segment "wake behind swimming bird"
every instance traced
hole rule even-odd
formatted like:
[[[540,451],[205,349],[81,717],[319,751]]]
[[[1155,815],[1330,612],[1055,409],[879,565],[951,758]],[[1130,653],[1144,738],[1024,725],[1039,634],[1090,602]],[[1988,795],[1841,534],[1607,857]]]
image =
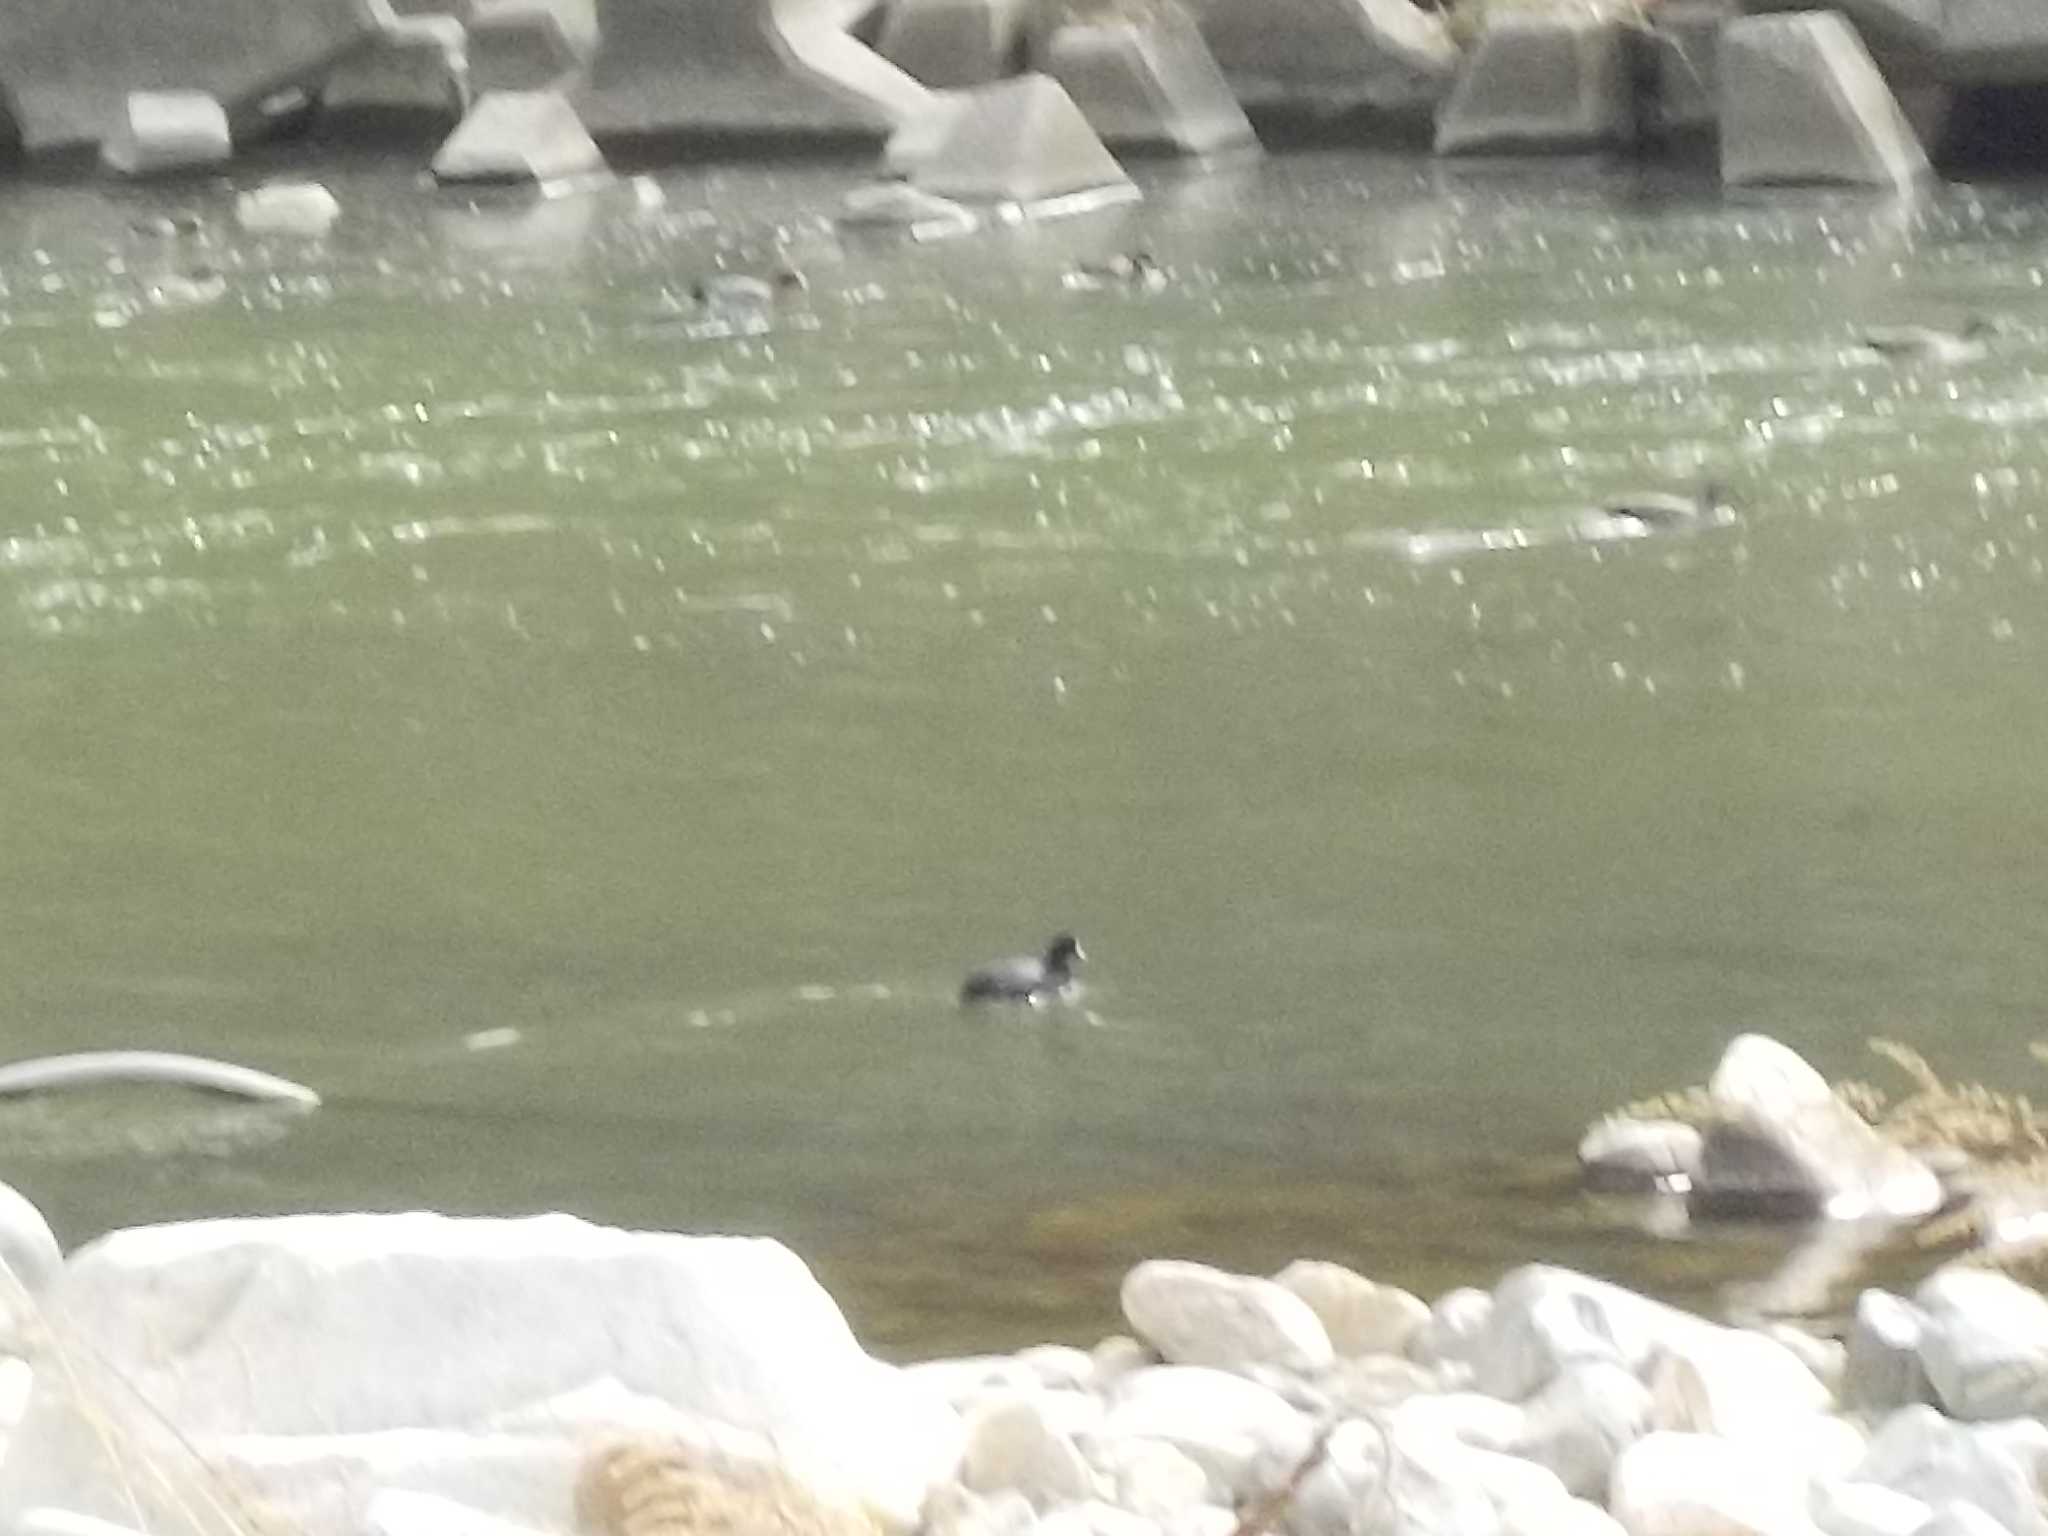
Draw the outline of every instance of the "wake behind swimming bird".
[[[995,961],[970,973],[961,987],[960,1000],[964,1006],[990,1002],[1024,1003],[1037,1008],[1063,998],[1074,984],[1072,966],[1087,957],[1073,934],[1062,932],[1051,939],[1041,957],[1013,957]]]
[[[1418,565],[1496,552],[1531,549],[1562,544],[1608,544],[1657,537],[1684,536],[1731,525],[1738,519],[1732,498],[1723,485],[1709,479],[1693,492],[1632,491],[1560,518],[1552,517],[1482,528],[1367,529],[1346,537],[1352,547],[1386,551]]]

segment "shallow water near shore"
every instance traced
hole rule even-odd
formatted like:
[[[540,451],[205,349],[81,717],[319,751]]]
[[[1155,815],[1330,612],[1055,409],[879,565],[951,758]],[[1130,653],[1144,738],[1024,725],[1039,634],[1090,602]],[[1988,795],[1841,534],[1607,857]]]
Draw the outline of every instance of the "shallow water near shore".
[[[1429,1293],[1535,1257],[1574,1263],[1705,1306],[1776,1262],[1777,1239],[1738,1230],[1665,1243],[1573,1190],[1569,1149],[1601,1108],[1704,1075],[1731,1034],[1771,1031],[1835,1074],[1886,1078],[1865,1037],[1909,1040],[1945,1070],[2028,1089],[2048,984],[2044,474],[2048,474],[2048,188],[1955,186],[1914,204],[1809,196],[1729,203],[1709,181],[1582,164],[1455,170],[1412,158],[1303,153],[1201,179],[1154,172],[1141,207],[926,246],[836,238],[827,219],[855,167],[670,169],[659,210],[622,195],[476,207],[420,190],[408,165],[318,166],[346,213],[317,243],[236,233],[224,184],[177,195],[212,231],[196,248],[130,230],[174,195],[14,182],[0,202],[0,1005],[8,1055],[125,1045],[218,1054],[316,1085],[327,1107],[290,1124],[157,1093],[0,1107],[0,1168],[74,1241],[114,1224],[216,1213],[347,1207],[573,1211],[636,1225],[774,1233],[810,1257],[868,1339],[891,1352],[1089,1338],[1112,1325],[1115,1277],[1136,1257],[1172,1253],[1265,1270],[1312,1252]],[[1070,1009],[962,1014],[952,996],[966,966],[1068,927],[1089,946],[1086,994]],[[1739,513],[1692,536],[1562,537],[1591,503],[1722,479]],[[761,270],[785,250],[811,285],[764,330],[703,319],[681,299],[714,262]],[[1977,312],[2001,325],[1981,360],[1897,366],[1855,347],[1863,324],[1956,323]],[[1173,274],[1160,291],[1074,291],[1069,265],[1143,245]],[[203,261],[222,273],[217,297],[166,280]]]

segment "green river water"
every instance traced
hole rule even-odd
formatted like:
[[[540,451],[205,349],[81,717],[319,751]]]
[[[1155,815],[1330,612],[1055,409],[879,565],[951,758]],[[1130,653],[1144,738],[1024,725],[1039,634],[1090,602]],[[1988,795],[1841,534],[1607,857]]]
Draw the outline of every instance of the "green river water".
[[[219,1054],[316,1085],[326,1107],[284,1120],[156,1089],[0,1106],[0,1174],[43,1205],[68,1242],[139,1220],[302,1208],[566,1209],[630,1224],[777,1234],[810,1258],[866,1338],[891,1353],[1099,1335],[1130,1260],[1169,1253],[1262,1270],[1310,1253],[1428,1292],[1548,1257],[1700,1302],[1771,1264],[1774,1240],[1740,1230],[1667,1243],[1574,1191],[1571,1146],[1604,1106],[1702,1077],[1736,1031],[1771,1031],[1832,1072],[1885,1077],[1866,1036],[1907,1039],[1947,1068],[2027,1088],[2048,991],[2048,581],[2048,189],[1958,185],[1911,204],[1812,195],[1726,202],[1711,181],[1565,163],[1455,172],[1415,158],[1302,153],[1203,179],[1153,173],[1140,207],[925,246],[836,238],[828,218],[856,166],[667,169],[658,210],[623,195],[471,209],[389,162],[317,167],[346,210],[324,242],[236,233],[224,185],[166,194],[15,181],[0,192],[0,1022],[7,1056],[122,1045]],[[965,967],[1071,927],[1092,955],[1078,1007],[963,1015],[952,996]],[[1733,488],[1740,519],[1688,538],[1554,539],[1581,505],[1706,474]],[[719,263],[762,270],[785,250],[811,287],[759,334],[676,311],[691,278]],[[1854,345],[1862,324],[2000,322],[1981,360],[1891,365]],[[1142,244],[1173,273],[1161,291],[1074,291],[1070,263]],[[1531,547],[1418,559],[1401,535],[1521,528]],[[181,205],[209,220],[198,247],[132,233],[131,219]],[[221,269],[217,299],[161,282],[196,259]]]

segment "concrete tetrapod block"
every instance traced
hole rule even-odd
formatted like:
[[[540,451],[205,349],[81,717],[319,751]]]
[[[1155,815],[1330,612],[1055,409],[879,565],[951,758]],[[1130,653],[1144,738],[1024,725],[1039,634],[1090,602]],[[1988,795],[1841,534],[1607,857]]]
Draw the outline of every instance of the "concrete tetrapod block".
[[[1130,186],[1129,179],[1060,84],[1044,74],[1028,74],[971,92],[935,149],[912,173],[912,182],[922,190],[964,200],[1033,202],[1100,188]]]
[[[1024,19],[1030,0],[891,0],[877,44],[878,53],[923,83],[934,88],[968,87],[1004,78],[1016,71],[1022,50]]]
[[[129,92],[202,90],[216,99],[238,127],[262,100],[293,84],[313,86],[344,56],[367,43],[377,30],[365,0],[132,0],[32,0],[0,6],[0,87],[30,155],[100,144],[119,131]]]
[[[1177,5],[1134,18],[1109,17],[1060,25],[1046,44],[1043,68],[1066,89],[1106,145],[1203,155],[1256,144],[1256,135],[1190,15]]]
[[[1489,23],[1437,122],[1434,148],[1440,154],[1581,150],[1630,141],[1634,131],[1634,105],[1627,36],[1620,21],[1579,12],[1533,13],[1505,12]]]
[[[373,43],[338,66],[321,87],[319,98],[322,127],[366,127],[422,120],[435,123],[457,123],[469,105],[468,32],[463,22],[450,14],[426,14],[392,18]]]
[[[551,91],[503,91],[484,94],[433,158],[432,173],[442,182],[534,182],[604,173],[607,167],[603,156],[564,95]]]
[[[1814,0],[1746,0],[1742,8],[1750,14],[1797,12],[1826,8],[1838,11],[1850,22],[1893,78],[1925,80],[1935,77],[1943,43],[1944,13],[1969,0],[1835,0],[1823,7]],[[2019,0],[2030,8],[2033,0]]]
[[[477,92],[563,88],[597,53],[599,36],[594,9],[587,4],[577,7],[565,0],[478,0],[469,14],[467,56],[472,86]]]
[[[1729,23],[1722,33],[1719,61],[1722,112],[1721,173],[1724,184],[1835,184],[1904,188],[1930,173],[1925,152],[1853,27],[1839,13],[1811,12],[1788,15],[1749,17]]]
[[[929,90],[849,34],[847,12],[834,0],[605,0],[600,45],[587,79],[572,96],[593,134],[640,137],[677,136],[870,137],[879,143],[900,120],[925,104]]]
[[[219,165],[231,157],[232,147],[227,114],[219,101],[203,91],[140,91],[129,94],[117,128],[101,145],[102,163],[120,174],[137,177],[195,171]]]
[[[1394,114],[1426,113],[1452,85],[1460,53],[1442,17],[1405,0],[1192,0],[1201,30],[1238,99],[1249,108],[1327,114],[1363,109]]]

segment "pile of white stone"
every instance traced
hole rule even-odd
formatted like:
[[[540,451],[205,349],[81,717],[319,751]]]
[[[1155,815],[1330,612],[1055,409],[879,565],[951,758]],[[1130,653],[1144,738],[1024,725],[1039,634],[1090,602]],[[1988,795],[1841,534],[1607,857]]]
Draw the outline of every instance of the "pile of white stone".
[[[1910,1298],[1865,1291],[1845,1341],[1725,1327],[1595,1279],[1541,1265],[1427,1303],[1333,1264],[1299,1261],[1267,1280],[1172,1260],[1139,1264],[1121,1290],[1130,1337],[894,1368],[862,1352],[835,1304],[792,1253],[772,1241],[616,1231],[558,1215],[513,1221],[353,1215],[191,1223],[114,1233],[63,1259],[30,1205],[0,1201],[0,1253],[12,1275],[15,1365],[5,1394],[7,1451],[0,1463],[0,1530],[28,1533],[233,1529],[196,1518],[232,1491],[312,1536],[509,1536],[575,1532],[578,1470],[621,1435],[659,1437],[729,1479],[771,1466],[882,1532],[958,1536],[1447,1536],[2048,1536],[2041,1502],[2048,1438],[2048,1299],[1995,1273],[1937,1272]]]

